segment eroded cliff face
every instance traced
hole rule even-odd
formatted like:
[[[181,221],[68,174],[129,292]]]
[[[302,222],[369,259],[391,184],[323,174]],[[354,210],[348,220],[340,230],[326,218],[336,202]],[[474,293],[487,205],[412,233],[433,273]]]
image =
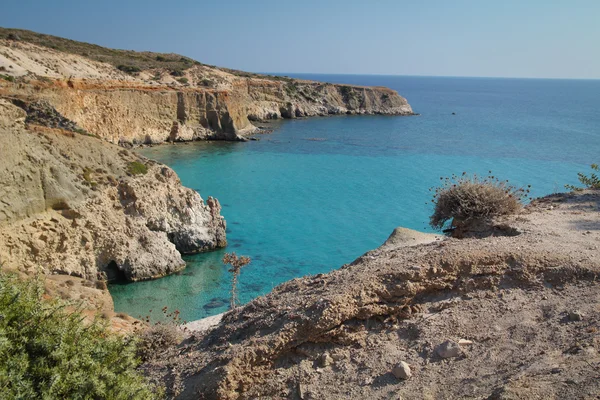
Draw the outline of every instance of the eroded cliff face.
[[[181,253],[194,253],[226,246],[225,225],[218,200],[209,197],[206,204],[198,193],[182,186],[175,172],[169,168],[99,139],[70,131],[33,125],[25,127],[26,112],[5,99],[0,99],[0,263],[31,274],[41,273],[68,275],[92,282],[118,279],[132,281],[161,277],[185,268]]]
[[[47,101],[61,113],[87,131],[113,143],[133,144],[206,139],[240,140],[257,130],[252,122],[272,119],[349,114],[412,115],[412,109],[406,100],[391,89],[330,84],[261,75],[241,76],[219,69],[198,64],[178,72],[179,78],[174,77],[167,69],[155,68],[141,71],[134,76],[127,74],[108,64],[29,43],[0,40],[0,69],[16,79],[15,83],[0,79],[0,94],[27,100],[40,99]]]

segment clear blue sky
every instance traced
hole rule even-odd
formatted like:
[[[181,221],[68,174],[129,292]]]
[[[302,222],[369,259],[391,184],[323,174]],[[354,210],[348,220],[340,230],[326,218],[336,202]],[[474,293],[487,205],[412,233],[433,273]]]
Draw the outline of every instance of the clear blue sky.
[[[0,26],[23,28],[115,48],[181,53],[205,63],[251,71],[419,75],[578,78],[600,78],[600,0],[452,0],[407,1],[395,0],[320,0],[215,0],[211,1],[63,0],[5,0],[0,15]]]

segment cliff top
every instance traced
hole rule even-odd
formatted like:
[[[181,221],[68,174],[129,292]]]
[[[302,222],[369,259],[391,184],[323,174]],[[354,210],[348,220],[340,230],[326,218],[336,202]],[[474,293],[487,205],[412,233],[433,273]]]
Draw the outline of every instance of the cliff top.
[[[500,221],[508,236],[492,236],[481,239],[431,239],[399,229],[383,246],[332,273],[292,280],[275,288],[273,292],[225,315],[221,323],[209,333],[195,333],[188,342],[159,356],[146,367],[158,379],[166,374],[175,383],[172,394],[184,398],[293,398],[310,399],[367,398],[371,399],[476,398],[503,399],[532,398],[591,398],[600,391],[600,288],[596,282],[600,271],[600,190],[554,195],[533,201],[521,214]],[[407,363],[394,373],[393,368],[402,362]]]
[[[0,27],[0,39],[12,40],[14,42],[25,42],[63,52],[77,55],[101,62],[110,64],[116,67],[130,68],[131,72],[158,68],[162,68],[172,71],[182,71],[196,65],[205,65],[191,58],[173,53],[163,53],[155,52],[112,49],[92,44],[26,30]],[[224,68],[218,68],[231,74],[242,76],[260,76],[256,74]],[[218,67],[210,65],[206,66],[213,68]]]
[[[0,28],[0,96],[27,102],[44,101],[49,103],[61,114],[74,122],[84,130],[114,143],[138,144],[209,139],[224,140],[245,140],[246,136],[261,131],[253,122],[264,122],[272,119],[351,114],[413,115],[412,107],[393,89],[328,83],[249,73],[207,65],[182,55],[110,49],[95,45],[23,30]]]
[[[313,82],[313,81],[294,79],[288,77],[262,74],[248,72],[206,64],[180,54],[114,49],[92,44],[26,30],[0,27],[0,44],[10,47],[24,48],[20,44],[26,43],[48,49],[81,57],[101,63],[109,64],[125,74],[118,77],[122,78],[139,78],[156,82],[167,83],[195,84],[206,87],[215,87],[220,77],[230,75],[234,77],[251,78],[287,83],[296,82]],[[41,76],[53,76],[50,72],[55,65],[51,62],[40,69],[32,66],[29,71]],[[75,70],[59,74],[65,77],[83,77],[94,78],[94,73],[87,77],[84,70],[79,71]],[[26,71],[12,71],[2,64],[0,58],[0,73],[13,74],[25,73]],[[185,71],[194,68],[201,73],[199,79],[191,79]],[[43,55],[46,51],[30,47],[28,51],[33,51]],[[169,76],[173,79],[156,78],[157,74]],[[358,85],[343,85],[351,87],[366,87]],[[209,82],[212,78],[218,78],[216,82]],[[392,92],[389,88],[377,87]],[[154,71],[144,75],[143,71]],[[6,58],[12,58],[6,54],[3,54]],[[180,82],[184,78],[188,81]],[[43,61],[39,58],[34,61]]]

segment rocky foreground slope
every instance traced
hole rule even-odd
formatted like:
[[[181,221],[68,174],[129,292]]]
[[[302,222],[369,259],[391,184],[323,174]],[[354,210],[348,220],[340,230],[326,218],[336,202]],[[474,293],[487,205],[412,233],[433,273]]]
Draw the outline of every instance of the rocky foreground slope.
[[[492,236],[481,239],[443,239],[397,230],[383,246],[332,273],[292,280],[278,287],[271,293],[225,315],[221,323],[208,333],[195,333],[179,347],[167,350],[145,365],[149,375],[166,385],[170,396],[182,399],[290,398],[295,399],[445,399],[469,398],[486,399],[593,399],[600,393],[600,263],[600,190],[557,195],[536,200],[520,214],[499,222],[510,236]]]
[[[397,92],[386,88],[331,84],[255,74],[209,66],[179,55],[106,49],[98,46],[26,31],[0,28],[0,78],[0,96],[7,96],[29,102],[40,100],[47,102],[61,114],[76,123],[81,129],[114,143],[131,144],[208,139],[241,140],[246,136],[257,131],[254,122],[274,119],[345,114],[413,115],[411,107]]]
[[[0,98],[0,263],[5,267],[19,270],[30,275],[41,273],[49,275],[50,294],[85,301],[91,310],[112,310],[112,302],[106,288],[106,280],[134,281],[159,277],[178,271],[186,266],[180,254],[198,252],[226,246],[225,221],[221,215],[219,202],[210,196],[205,203],[198,193],[182,186],[174,170],[94,137],[68,130],[23,123],[30,117],[51,126],[70,127],[73,122],[53,113],[52,107],[27,108],[28,112],[8,100]]]

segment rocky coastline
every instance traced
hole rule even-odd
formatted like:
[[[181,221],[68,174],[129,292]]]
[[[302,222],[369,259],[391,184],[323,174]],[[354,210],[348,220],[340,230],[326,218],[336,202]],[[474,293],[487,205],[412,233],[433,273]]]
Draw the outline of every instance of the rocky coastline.
[[[600,191],[596,189],[552,195],[533,201],[516,214],[499,217],[490,230],[460,239],[397,228],[383,245],[333,272],[295,279],[237,309],[184,326],[185,341],[174,339],[172,345],[153,346],[141,368],[152,382],[165,387],[168,399],[249,399],[260,398],[337,399],[341,398],[400,399],[476,398],[499,399],[595,398],[600,391],[600,258]],[[218,200],[184,187],[172,169],[127,150],[130,146],[201,140],[247,140],[265,121],[332,115],[415,115],[407,101],[391,89],[331,84],[249,73],[206,65],[181,55],[115,50],[36,33],[0,28],[0,266],[28,278],[43,276],[46,298],[62,298],[80,304],[86,317],[103,316],[119,331],[130,333],[136,320],[115,311],[106,283],[159,278],[186,268],[181,255],[226,247],[226,226]]]
[[[107,290],[107,282],[155,279],[186,268],[181,255],[226,247],[226,226],[218,199],[209,197],[204,201],[197,192],[184,187],[172,169],[128,151],[131,146],[203,140],[246,140],[268,121],[316,116],[362,114],[413,115],[412,109],[406,100],[391,89],[332,84],[256,74],[209,66],[179,55],[116,50],[28,31],[0,28],[0,261],[3,266],[30,276],[41,274],[45,275],[49,295],[83,302],[91,314],[100,311],[114,317],[112,302]]]
[[[105,283],[113,281],[134,281],[158,278],[178,271],[186,267],[181,255],[226,247],[226,222],[220,214],[221,207],[217,199],[210,197],[205,202],[197,192],[182,186],[174,170],[95,137],[63,129],[25,123],[28,116],[26,111],[7,100],[0,98],[0,198],[0,261],[4,268],[17,270],[29,276],[41,274],[49,276],[48,284],[58,283],[48,291],[61,297],[85,302],[90,310],[112,312],[112,303]]]
[[[7,80],[0,79],[0,96],[9,97],[25,104],[42,101],[82,130],[110,142],[124,146],[198,140],[243,140],[260,130],[256,126],[265,121],[319,116],[376,114],[381,115],[414,115],[413,110],[406,100],[395,91],[387,88],[335,84],[248,73],[209,66],[181,56],[125,52],[123,62],[129,62],[143,55],[153,61],[129,69],[98,60],[103,53],[112,54],[117,51],[74,41],[36,34],[30,41],[2,39],[10,30],[0,28],[0,74],[6,74]],[[37,44],[46,42],[39,38],[65,41],[62,51]],[[173,56],[178,62],[170,63],[164,60]]]

